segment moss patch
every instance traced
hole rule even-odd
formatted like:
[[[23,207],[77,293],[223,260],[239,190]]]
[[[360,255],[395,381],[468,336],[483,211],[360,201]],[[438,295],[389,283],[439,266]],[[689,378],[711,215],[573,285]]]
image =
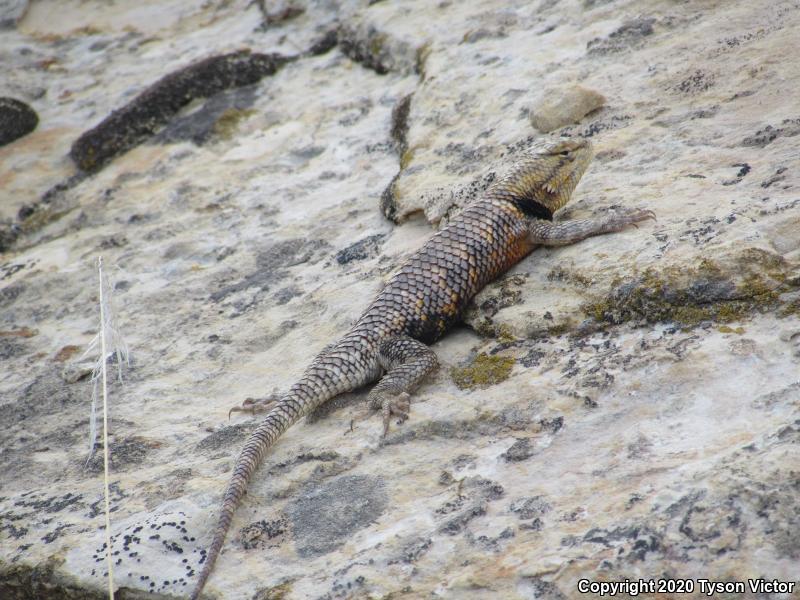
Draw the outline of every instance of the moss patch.
[[[724,268],[713,260],[703,259],[694,267],[649,268],[631,280],[615,280],[611,291],[606,297],[583,305],[583,311],[600,323],[618,324],[630,321],[653,323],[658,322],[676,322],[689,329],[705,321],[728,323],[744,319],[753,313],[777,309],[781,304],[781,294],[792,289],[787,277],[789,266],[781,256],[756,248],[747,248]]]
[[[504,356],[490,356],[481,352],[471,364],[464,367],[456,367],[451,370],[451,377],[456,386],[462,389],[472,389],[494,385],[507,379],[510,375],[515,362],[515,358]]]

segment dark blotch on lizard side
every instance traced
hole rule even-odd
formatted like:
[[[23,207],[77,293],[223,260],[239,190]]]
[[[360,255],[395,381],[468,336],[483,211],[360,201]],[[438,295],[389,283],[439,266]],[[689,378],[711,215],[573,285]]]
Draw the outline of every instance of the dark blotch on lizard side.
[[[30,106],[19,100],[7,97],[0,97],[0,147],[8,144],[26,135],[35,129],[39,121],[38,115]]]
[[[85,133],[72,145],[70,156],[83,171],[95,171],[101,168],[115,157],[137,145],[169,121],[176,112],[196,98],[209,97],[227,89],[256,83],[263,77],[274,73],[291,58],[275,54],[250,53],[248,49],[229,54],[214,56],[195,63],[165,76],[140,94],[124,107],[114,111],[98,125]]]
[[[388,506],[388,497],[383,480],[375,477],[360,475],[356,476],[345,476],[321,486],[308,487],[286,510],[291,523],[293,538],[299,557],[310,557],[322,555],[333,551],[340,547],[358,531],[372,524],[384,513]]]

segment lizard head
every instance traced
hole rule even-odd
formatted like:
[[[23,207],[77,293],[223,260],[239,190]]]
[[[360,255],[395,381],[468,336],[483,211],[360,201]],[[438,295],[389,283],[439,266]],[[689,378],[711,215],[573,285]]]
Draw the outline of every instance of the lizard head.
[[[593,155],[592,145],[589,140],[581,138],[549,138],[538,142],[527,149],[519,162],[499,184],[513,195],[516,203],[525,209],[525,204],[530,204],[529,212],[541,215],[542,207],[551,214],[566,204],[571,197],[573,191],[588,165]]]

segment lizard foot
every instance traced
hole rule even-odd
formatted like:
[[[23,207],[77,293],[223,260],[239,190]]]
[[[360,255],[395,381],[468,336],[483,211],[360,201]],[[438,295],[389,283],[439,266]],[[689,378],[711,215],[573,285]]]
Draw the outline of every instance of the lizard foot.
[[[627,227],[632,225],[636,227],[638,223],[650,219],[656,220],[656,216],[653,210],[633,208],[625,210],[618,210],[611,213],[603,220],[603,231],[608,233],[621,231]]]
[[[398,416],[397,424],[401,424],[408,419],[410,410],[410,394],[406,392],[401,392],[397,394],[380,393],[371,399],[372,406],[381,411],[384,429],[383,432],[383,438],[388,434],[390,423],[392,416]]]
[[[240,406],[235,406],[230,409],[228,417],[230,419],[233,412],[250,412],[253,416],[257,413],[267,412],[277,404],[280,399],[280,396],[276,394],[272,394],[264,398],[257,399],[249,397],[244,400]]]

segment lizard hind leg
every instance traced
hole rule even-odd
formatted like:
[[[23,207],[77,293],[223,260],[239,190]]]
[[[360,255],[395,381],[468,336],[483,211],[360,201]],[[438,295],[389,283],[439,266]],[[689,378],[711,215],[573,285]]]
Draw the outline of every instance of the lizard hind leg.
[[[424,378],[438,367],[438,361],[434,352],[422,342],[406,336],[396,336],[382,341],[379,347],[379,362],[386,373],[369,394],[368,400],[373,408],[382,412],[385,437],[388,432],[390,420],[393,415],[399,416],[399,423],[407,419],[410,407],[410,395]]]

